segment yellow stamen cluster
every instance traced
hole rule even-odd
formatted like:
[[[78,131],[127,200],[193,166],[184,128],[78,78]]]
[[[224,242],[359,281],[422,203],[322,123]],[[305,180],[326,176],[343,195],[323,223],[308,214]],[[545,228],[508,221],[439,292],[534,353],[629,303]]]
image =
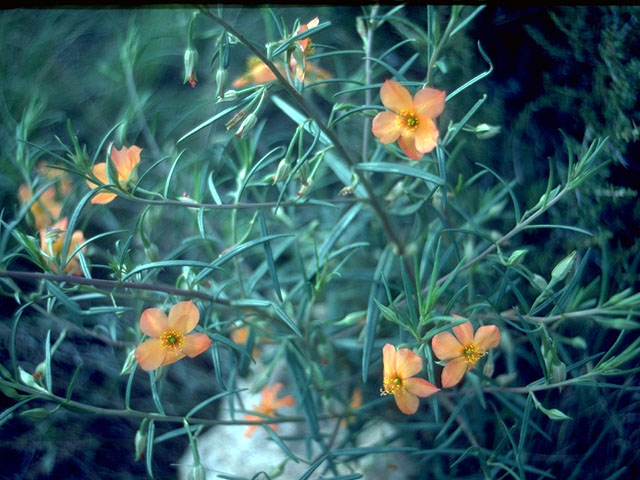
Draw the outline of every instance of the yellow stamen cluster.
[[[475,364],[485,353],[485,351],[477,346],[475,343],[470,343],[465,345],[463,351],[463,355],[465,362],[471,364]]]
[[[400,112],[399,117],[397,121],[401,122],[401,126],[412,131],[416,130],[419,125],[419,119],[417,115],[413,112],[408,110],[404,110]]]
[[[383,387],[380,392],[381,396],[392,394],[396,394],[400,390],[404,389],[404,379],[397,377],[384,377],[383,382]]]
[[[184,335],[179,332],[175,330],[167,330],[161,335],[160,339],[162,347],[166,350],[171,349],[178,349],[182,347],[184,343]]]

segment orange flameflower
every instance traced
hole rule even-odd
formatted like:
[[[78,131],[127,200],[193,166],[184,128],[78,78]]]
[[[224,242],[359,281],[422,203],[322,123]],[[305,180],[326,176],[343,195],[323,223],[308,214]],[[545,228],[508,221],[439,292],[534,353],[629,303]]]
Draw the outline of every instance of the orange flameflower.
[[[434,120],[443,111],[445,104],[445,92],[430,88],[424,88],[418,91],[412,100],[411,94],[405,87],[395,81],[385,80],[380,92],[382,104],[391,111],[379,112],[372,122],[372,133],[384,144],[389,144],[397,141],[404,153],[413,160],[420,160],[424,154],[433,150],[437,144],[439,133]]]
[[[247,72],[243,75],[235,79],[232,83],[232,88],[241,88],[251,84],[256,85],[265,84],[276,80],[275,74],[258,57],[252,56],[247,61]],[[307,61],[303,70],[299,68],[297,60],[291,56],[290,65],[290,71],[295,73],[302,82],[306,76],[302,74],[308,74],[310,80],[319,80],[331,78],[331,74],[322,68],[318,67]],[[285,74],[281,64],[274,62],[280,73]]]
[[[50,261],[51,268],[56,269],[55,263],[52,261],[56,258],[59,262],[63,262],[59,257],[63,248],[67,232],[68,222],[67,216],[50,227],[46,226],[40,230],[41,251]],[[79,261],[76,255],[71,256],[79,245],[85,241],[83,234],[80,230],[76,230],[72,235],[67,254],[66,265],[64,268],[64,273],[69,273],[75,275],[82,275],[79,264]]]
[[[432,340],[432,348],[436,356],[441,360],[447,361],[442,373],[441,381],[444,388],[449,388],[459,383],[465,373],[470,370],[485,353],[499,344],[501,337],[500,330],[494,325],[482,326],[478,328],[474,335],[473,327],[470,322],[466,322],[453,328],[454,335],[448,332],[443,332],[434,336]]]
[[[397,405],[401,412],[410,415],[417,411],[419,403],[418,397],[425,398],[439,391],[437,387],[424,379],[412,377],[422,370],[422,358],[407,348],[402,348],[398,350],[391,344],[386,344],[383,348],[383,389],[381,389],[381,395],[393,394]]]
[[[282,383],[278,382],[271,387],[267,386],[263,388],[261,401],[259,405],[253,408],[256,413],[260,413],[265,416],[245,415],[245,420],[256,421],[265,420],[264,416],[273,417],[277,409],[286,406],[291,407],[295,405],[295,401],[293,397],[289,395],[276,399],[278,392],[283,387]],[[249,425],[245,433],[245,436],[250,437],[259,425]],[[269,424],[270,428],[276,432],[278,428],[277,424]]]
[[[140,161],[140,153],[142,150],[139,146],[134,145],[130,147],[123,147],[119,151],[112,145],[111,152],[111,159],[117,173],[120,188],[126,189],[129,183],[136,181],[136,169],[137,165]],[[98,163],[93,168],[93,174],[104,184],[109,184],[106,163]],[[91,203],[96,204],[105,204],[110,202],[118,195],[114,193],[104,192],[100,192],[92,198]],[[86,182],[91,189],[95,189],[97,185],[90,181]]]
[[[192,301],[183,301],[172,306],[167,317],[160,308],[147,308],[142,314],[140,320],[140,330],[152,338],[144,342],[137,347],[134,353],[139,365],[145,370],[150,371],[175,362],[187,356],[193,358],[208,349],[211,344],[211,339],[204,333],[189,333],[195,328],[199,321],[199,311]]]

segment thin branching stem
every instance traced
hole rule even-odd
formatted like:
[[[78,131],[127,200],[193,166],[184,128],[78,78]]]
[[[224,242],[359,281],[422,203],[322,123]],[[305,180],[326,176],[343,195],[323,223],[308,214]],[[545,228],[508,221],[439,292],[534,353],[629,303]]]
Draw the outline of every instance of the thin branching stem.
[[[351,168],[355,168],[357,164],[348,153],[335,132],[329,128],[320,116],[293,86],[287,80],[272,61],[258,48],[242,34],[220,17],[203,8],[202,13],[217,23],[234,36],[258,57],[272,72],[282,87],[289,94],[308,117],[312,119],[324,134],[328,137],[338,154]],[[382,205],[372,185],[363,174],[359,181],[367,193],[371,206],[378,217],[387,236],[394,245],[399,255],[404,256],[405,246],[404,242],[398,235],[398,230]]]

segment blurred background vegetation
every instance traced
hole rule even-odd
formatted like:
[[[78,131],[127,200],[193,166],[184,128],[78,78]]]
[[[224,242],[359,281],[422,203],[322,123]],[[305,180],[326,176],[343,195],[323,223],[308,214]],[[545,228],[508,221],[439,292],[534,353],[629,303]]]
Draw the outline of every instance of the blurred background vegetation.
[[[565,138],[578,149],[598,137],[610,137],[603,154],[611,163],[577,192],[544,215],[539,223],[572,225],[593,233],[593,237],[565,229],[538,229],[526,231],[504,249],[527,248],[527,268],[545,275],[569,252],[577,249],[580,260],[589,251],[583,277],[589,281],[606,274],[610,292],[640,287],[640,201],[640,112],[639,7],[508,7],[488,6],[447,44],[434,78],[434,86],[450,92],[488,68],[478,53],[478,41],[493,63],[494,71],[448,105],[439,122],[442,132],[450,121],[459,121],[484,93],[488,97],[469,125],[484,123],[501,128],[497,135],[484,139],[465,132],[447,164],[447,183],[456,196],[453,205],[478,205],[497,182],[487,174],[470,189],[455,192],[455,186],[479,172],[478,161],[508,180],[521,206],[534,206],[546,188],[549,175],[566,176],[567,163]],[[221,28],[201,16],[194,22],[195,46],[199,52],[196,89],[183,82],[187,27],[192,10],[167,8],[97,9],[7,10],[0,12],[0,145],[0,199],[5,223],[19,210],[16,192],[48,150],[64,155],[59,140],[70,146],[67,120],[92,157],[105,133],[121,122],[109,141],[144,146],[143,161],[148,166],[166,156],[173,158],[186,146],[171,194],[209,202],[206,171],[215,173],[216,185],[226,202],[234,190],[238,166],[227,159],[241,158],[243,150],[255,150],[257,159],[289,141],[296,125],[267,101],[254,136],[238,140],[219,123],[176,146],[176,140],[229,104],[215,104],[216,69],[211,65]],[[139,424],[129,420],[80,415],[63,410],[41,421],[15,416],[0,427],[0,447],[5,458],[0,478],[145,478],[145,464],[134,460],[133,439]],[[544,403],[571,414],[573,422],[547,422],[546,435],[531,436],[528,463],[564,478],[605,478],[626,467],[623,478],[633,478],[638,472],[638,392],[624,389],[572,388],[547,393]],[[16,338],[22,368],[32,372],[42,359],[42,343],[48,329],[56,339],[63,327],[71,328],[55,356],[55,370],[62,373],[61,390],[78,364],[83,365],[73,398],[98,406],[123,409],[125,377],[118,376],[128,350],[137,340],[137,321],[141,308],[151,306],[152,296],[118,299],[126,308],[121,316],[107,314],[78,321],[42,310],[30,312]],[[144,241],[127,233],[96,240],[87,256],[105,268],[92,268],[92,277],[111,279],[110,263],[137,265],[166,257],[182,244],[184,213],[155,207],[143,217]],[[373,258],[386,246],[378,225],[365,219],[346,232],[342,242],[370,241],[370,250],[356,252],[331,288],[324,290],[321,305],[326,319],[337,319],[366,307]],[[420,54],[405,74],[408,79],[423,80],[427,64],[426,7],[409,6],[400,10],[376,33],[372,52],[379,54],[402,40],[413,39],[385,59],[398,69],[416,52]],[[287,26],[317,16],[333,25],[313,37],[317,52],[362,48],[355,21],[364,9],[356,7],[305,6],[273,8]],[[163,401],[179,411],[208,398],[215,387],[211,357],[174,364],[169,370]],[[110,230],[138,231],[143,205],[117,200],[107,208],[87,209],[78,223],[87,238]],[[262,8],[224,9],[223,17],[258,45],[279,39],[271,13]],[[618,335],[591,322],[561,326],[565,359],[579,355],[586,348],[571,338],[579,337],[588,343],[588,353],[605,351]],[[282,223],[309,230],[309,239],[325,237],[339,217],[330,209],[300,208]],[[173,478],[177,461],[187,446],[182,436],[155,445],[154,468],[157,478]],[[479,290],[502,311],[518,302],[512,297],[496,298],[501,270],[488,268],[468,292],[469,304],[479,300],[472,293]],[[363,66],[358,54],[318,58],[317,62],[337,78],[361,78]],[[19,306],[3,286],[0,357],[7,365],[13,316]],[[345,86],[331,83],[313,89],[312,104],[326,112],[337,102],[362,102],[356,95],[333,96]],[[434,475],[479,478],[476,461],[465,459],[450,470],[451,458],[432,458]],[[513,214],[507,202],[480,228],[487,236],[513,228]],[[244,74],[249,53],[242,45],[231,45],[229,80]],[[344,185],[327,173],[313,187],[314,198],[334,198]],[[147,382],[137,378],[131,400],[138,410],[154,410]],[[69,214],[88,190],[83,179],[77,178],[62,207]],[[227,218],[215,213],[206,220],[215,226],[220,252],[230,234]],[[275,200],[278,192],[257,181],[251,201]],[[294,257],[281,258],[281,278],[293,278],[299,268]],[[525,383],[538,377],[522,358],[516,367]],[[452,225],[460,225],[465,215],[452,207],[441,215]],[[434,9],[442,30],[451,7],[439,6]],[[240,229],[253,224],[253,212],[238,212]],[[497,444],[500,433],[487,428],[482,445]],[[172,162],[161,163],[153,174],[156,179],[167,175]],[[376,396],[379,386],[372,375],[364,395]],[[0,408],[10,408],[14,400],[0,393]],[[156,281],[175,284],[174,276],[161,272]],[[20,258],[11,265],[32,270],[33,264]],[[379,68],[373,82],[382,82],[388,74]],[[638,385],[637,373],[620,381]],[[214,404],[201,415],[216,418]],[[27,292],[34,284],[17,282]],[[350,386],[361,380],[356,370]],[[402,228],[412,224],[398,216]],[[301,256],[312,255],[313,244]]]

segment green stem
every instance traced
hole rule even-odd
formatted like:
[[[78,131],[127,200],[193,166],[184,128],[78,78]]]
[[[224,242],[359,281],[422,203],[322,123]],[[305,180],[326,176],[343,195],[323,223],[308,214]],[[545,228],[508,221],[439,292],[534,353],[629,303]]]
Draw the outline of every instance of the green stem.
[[[429,61],[426,78],[426,85],[431,87],[433,78],[435,64],[438,58],[443,47],[447,41],[454,26],[456,20],[457,20],[459,8],[454,5],[452,7],[450,19],[445,31],[443,35],[435,49]]]

